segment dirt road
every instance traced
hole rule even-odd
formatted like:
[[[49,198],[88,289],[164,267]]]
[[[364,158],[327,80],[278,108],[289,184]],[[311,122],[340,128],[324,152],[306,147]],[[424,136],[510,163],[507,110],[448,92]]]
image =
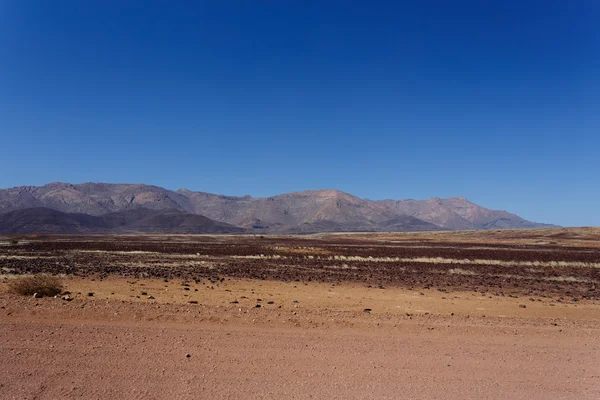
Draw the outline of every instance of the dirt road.
[[[7,399],[117,399],[280,399],[284,398],[391,399],[600,399],[600,324],[595,320],[528,315],[522,318],[515,315],[522,310],[506,302],[508,317],[469,316],[464,309],[456,315],[415,314],[411,316],[383,313],[325,311],[312,308],[285,309],[261,307],[228,308],[211,305],[165,304],[110,300],[19,299],[3,293],[0,298],[0,398]],[[383,300],[373,295],[370,300],[381,305]],[[296,292],[301,304],[305,298]],[[344,308],[341,300],[336,310]]]

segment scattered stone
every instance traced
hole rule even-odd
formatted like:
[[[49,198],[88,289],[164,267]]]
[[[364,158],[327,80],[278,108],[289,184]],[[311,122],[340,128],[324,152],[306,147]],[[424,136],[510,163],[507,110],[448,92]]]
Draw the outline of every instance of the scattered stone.
[[[67,301],[72,301],[72,297],[69,295],[64,295],[63,297],[62,295],[62,300]]]
[[[298,300],[294,300],[293,299],[292,303],[296,304],[300,302]]]
[[[198,304],[198,301],[194,300],[191,300],[187,302],[190,304]]]
[[[151,300],[155,299],[155,297],[151,295],[147,297],[150,301]]]
[[[256,308],[261,308],[261,305],[260,304],[256,304],[255,307]]]
[[[184,287],[185,292],[186,291],[189,291],[191,289],[188,287]]]
[[[274,304],[274,301],[268,301],[267,304]]]
[[[191,356],[192,355],[188,353],[184,356],[187,358],[190,358]]]
[[[38,293],[34,293],[33,296],[33,298],[42,298],[42,295]]]
[[[526,308],[526,305],[525,304],[521,304],[520,303],[519,308]]]
[[[89,297],[93,297],[95,293],[93,292],[88,292],[87,295]]]
[[[148,293],[144,291],[143,292],[142,290],[141,295],[148,295]]]
[[[237,304],[240,303],[236,300],[235,300],[229,303],[233,304]]]
[[[370,308],[366,308],[362,311],[366,312],[370,312],[373,310]]]

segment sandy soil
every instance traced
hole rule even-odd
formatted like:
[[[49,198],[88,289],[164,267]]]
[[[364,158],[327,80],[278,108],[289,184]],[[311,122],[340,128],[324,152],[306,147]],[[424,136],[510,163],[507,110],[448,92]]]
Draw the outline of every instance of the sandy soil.
[[[108,279],[102,281],[71,277],[65,281],[75,300],[21,298],[7,293],[0,294],[0,397],[9,399],[104,398],[177,399],[208,398],[238,399],[243,398],[436,399],[600,399],[600,306],[592,301],[550,306],[549,300],[485,296],[478,293],[443,293],[434,290],[414,292],[397,289],[366,288],[348,284],[334,286],[320,283],[296,284],[269,281],[229,280],[207,289],[201,285],[182,286],[180,281]]]
[[[600,229],[560,229],[556,230],[363,235],[316,235],[307,237],[193,236],[188,235],[96,236],[27,236],[0,240],[0,310],[0,399],[283,399],[600,399]],[[8,292],[9,283],[26,273],[48,273],[60,275],[70,299],[22,297]]]

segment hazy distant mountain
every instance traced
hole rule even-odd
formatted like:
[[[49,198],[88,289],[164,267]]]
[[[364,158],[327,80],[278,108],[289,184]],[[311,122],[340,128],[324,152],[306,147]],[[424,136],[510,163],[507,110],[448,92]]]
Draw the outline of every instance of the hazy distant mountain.
[[[102,218],[86,214],[72,213],[67,213],[43,207],[37,207],[11,211],[0,215],[0,233],[82,233],[107,232],[108,230]]]
[[[213,226],[218,230],[236,227],[243,228],[250,232],[284,232],[295,233],[337,231],[407,231],[453,229],[499,229],[544,227],[549,225],[533,223],[508,212],[490,210],[470,202],[462,197],[445,199],[433,198],[426,200],[389,200],[373,201],[359,198],[337,190],[315,190],[291,193],[264,198],[225,196],[182,189],[173,191],[155,186],[139,184],[122,184],[88,183],[80,184],[53,183],[39,187],[26,186],[0,190],[0,214],[22,209],[43,207],[70,214],[64,223],[74,227],[83,217],[75,217],[73,213],[101,216],[105,227],[98,226],[92,229],[120,230],[125,228],[140,231],[156,231],[160,229],[166,232],[181,230],[194,231],[196,225],[204,228],[211,221],[229,225]],[[113,225],[116,220],[121,221],[122,225]],[[148,215],[153,211],[161,211],[153,215]]]
[[[133,209],[96,216],[79,213],[67,213],[43,207],[38,207],[11,211],[0,215],[0,233],[92,233],[120,233],[133,232],[156,233],[242,233],[244,229],[210,219],[200,215],[189,214],[176,210],[152,210],[144,208]]]
[[[441,227],[453,230],[480,229],[514,229],[544,227],[554,225],[543,224],[527,221],[517,215],[502,211],[491,210],[475,204],[462,197],[445,199],[435,198],[424,200],[386,200],[375,201],[399,214],[410,215]]]

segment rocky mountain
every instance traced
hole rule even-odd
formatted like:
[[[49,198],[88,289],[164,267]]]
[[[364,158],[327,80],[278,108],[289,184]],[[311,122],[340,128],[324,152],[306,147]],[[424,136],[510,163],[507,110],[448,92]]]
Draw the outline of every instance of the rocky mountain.
[[[192,232],[197,224],[202,227],[215,223],[226,224],[213,227],[218,231],[238,227],[250,232],[302,233],[332,231],[396,231],[531,228],[548,226],[527,221],[518,216],[507,212],[487,209],[462,198],[415,200],[385,200],[375,201],[364,199],[336,190],[315,190],[283,194],[266,198],[226,196],[183,189],[173,191],[152,185],[131,184],[86,183],[82,184],[53,183],[39,187],[27,186],[0,190],[0,213],[7,213],[18,210],[39,209],[33,215],[39,212],[40,207],[69,214],[64,220],[71,227],[83,218],[80,214],[100,217],[106,226],[92,229],[123,230],[139,231]],[[122,222],[114,226],[116,220]]]
[[[66,213],[48,208],[42,207],[36,207],[11,211],[0,215],[0,233],[6,234],[15,233],[80,233],[107,232],[108,230],[101,218],[87,214],[75,213]]]
[[[463,197],[445,199],[435,198],[424,200],[384,200],[375,202],[400,214],[409,215],[447,229],[456,230],[485,229],[512,229],[549,227],[554,225],[542,224],[528,221],[514,214],[503,211],[491,210],[480,206],[469,201]]]
[[[242,233],[244,229],[209,219],[201,215],[189,214],[176,210],[153,210],[141,208],[95,216],[79,213],[67,213],[43,207],[37,207],[11,211],[0,215],[0,233],[59,233],[64,234],[87,233],[127,233],[131,232],[152,233]]]

